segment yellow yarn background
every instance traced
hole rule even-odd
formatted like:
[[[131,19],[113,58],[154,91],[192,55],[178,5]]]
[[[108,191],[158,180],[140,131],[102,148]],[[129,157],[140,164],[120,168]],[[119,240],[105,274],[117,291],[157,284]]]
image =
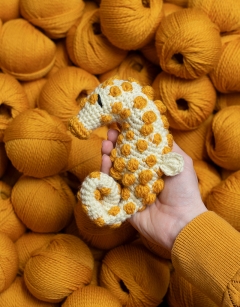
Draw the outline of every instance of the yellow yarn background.
[[[157,307],[165,300],[169,306],[216,306],[179,275],[171,273],[171,262],[169,253],[160,246],[156,246],[142,238],[127,222],[119,228],[98,228],[89,220],[76,196],[82,181],[91,172],[100,170],[102,140],[106,139],[108,127],[98,128],[88,140],[81,141],[71,135],[67,129],[68,119],[77,114],[84,98],[100,83],[115,75],[123,79],[133,77],[142,85],[151,85],[156,93],[154,99],[161,100],[166,107],[170,130],[176,142],[193,160],[202,198],[206,206],[220,215],[239,231],[240,212],[238,208],[240,193],[239,183],[240,161],[240,4],[235,0],[216,1],[202,0],[94,0],[90,1],[80,0],[0,0],[0,263],[0,306],[55,306],[72,307],[126,306],[130,307],[147,306]],[[160,279],[156,279],[156,272],[163,275]],[[152,263],[142,267],[139,263]]]

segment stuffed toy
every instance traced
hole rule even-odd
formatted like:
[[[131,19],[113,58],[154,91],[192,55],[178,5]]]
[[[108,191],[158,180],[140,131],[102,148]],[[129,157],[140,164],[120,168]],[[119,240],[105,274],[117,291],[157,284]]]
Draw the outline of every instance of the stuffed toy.
[[[168,129],[169,125],[166,115],[166,108],[160,100],[154,100],[154,92],[152,86],[142,86],[135,80],[131,78],[124,80],[114,77],[103,82],[90,94],[80,102],[80,109],[79,114],[69,120],[69,130],[77,137],[81,139],[87,139],[95,128],[115,122],[120,126],[120,132],[115,147],[111,152],[110,157],[112,164],[109,175],[97,171],[89,174],[83,181],[78,195],[84,210],[91,220],[100,226],[118,227],[123,222],[137,212],[143,210],[154,202],[158,194],[162,191],[164,184],[163,175],[172,176],[179,174],[183,169],[184,162],[182,155],[172,152],[173,138]]]

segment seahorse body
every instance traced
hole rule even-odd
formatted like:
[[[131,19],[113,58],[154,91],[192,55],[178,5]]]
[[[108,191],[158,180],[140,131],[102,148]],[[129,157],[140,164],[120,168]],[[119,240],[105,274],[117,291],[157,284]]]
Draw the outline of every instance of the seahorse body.
[[[154,202],[157,194],[161,192],[164,186],[163,175],[173,176],[181,172],[183,168],[183,159],[181,155],[172,152],[173,138],[168,130],[169,126],[168,121],[165,115],[166,108],[160,100],[153,101],[154,93],[151,86],[142,86],[136,81],[131,78],[120,80],[112,77],[101,84],[87,97],[81,101],[81,109],[78,114],[69,121],[69,129],[76,136],[80,138],[88,138],[92,131],[100,126],[116,122],[121,125],[121,132],[118,137],[116,146],[112,151],[110,157],[113,163],[109,176],[99,172],[91,173],[83,182],[79,194],[84,210],[93,221],[100,226],[109,225],[118,226],[137,211],[141,211]]]

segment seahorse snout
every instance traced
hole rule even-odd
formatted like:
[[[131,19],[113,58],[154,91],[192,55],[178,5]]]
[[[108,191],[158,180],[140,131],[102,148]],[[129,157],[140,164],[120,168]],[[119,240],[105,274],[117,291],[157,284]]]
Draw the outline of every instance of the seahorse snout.
[[[68,127],[71,133],[75,136],[80,139],[85,139],[89,138],[89,137],[92,132],[92,130],[88,130],[79,120],[77,116],[74,116],[69,120]]]

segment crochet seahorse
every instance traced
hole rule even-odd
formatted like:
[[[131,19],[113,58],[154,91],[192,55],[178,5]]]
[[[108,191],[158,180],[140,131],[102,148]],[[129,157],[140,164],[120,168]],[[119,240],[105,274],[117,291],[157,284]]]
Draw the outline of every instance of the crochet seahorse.
[[[141,86],[137,81],[130,78],[123,80],[116,78],[111,78],[102,83],[89,95],[81,101],[79,114],[69,120],[69,130],[77,137],[83,139],[88,138],[93,130],[100,126],[116,122],[120,125],[121,129],[115,148],[111,152],[110,158],[112,163],[109,175],[97,171],[88,175],[83,182],[78,195],[84,210],[93,222],[100,226],[110,225],[115,228],[136,212],[141,211],[154,202],[157,194],[161,192],[164,186],[163,175],[173,176],[183,171],[183,157],[176,153],[172,152],[173,138],[168,130],[169,126],[167,118],[164,114],[167,109],[160,100],[153,101],[154,93],[152,86]]]

